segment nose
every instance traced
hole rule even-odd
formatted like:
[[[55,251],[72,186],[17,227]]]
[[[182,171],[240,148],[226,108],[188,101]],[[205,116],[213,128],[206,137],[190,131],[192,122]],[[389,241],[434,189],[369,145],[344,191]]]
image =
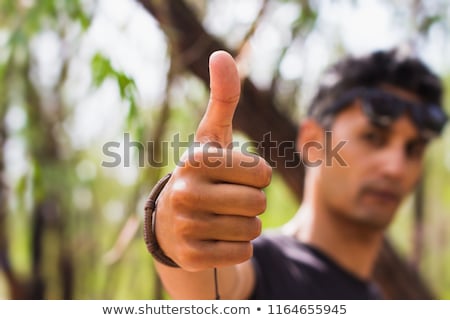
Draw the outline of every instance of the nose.
[[[408,168],[407,163],[407,159],[405,153],[404,148],[399,146],[392,146],[386,150],[383,156],[383,161],[381,170],[384,177],[390,180],[396,180],[398,181],[403,179],[407,174]]]

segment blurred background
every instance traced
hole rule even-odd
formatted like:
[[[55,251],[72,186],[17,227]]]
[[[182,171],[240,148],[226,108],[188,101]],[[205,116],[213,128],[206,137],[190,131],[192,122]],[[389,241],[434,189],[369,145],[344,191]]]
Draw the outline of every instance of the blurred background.
[[[254,123],[273,113],[274,135],[292,137],[323,69],[347,53],[356,54],[398,46],[419,56],[442,78],[446,88],[445,109],[450,111],[450,3],[446,0],[176,0],[0,0],[0,299],[154,299],[169,298],[161,288],[142,238],[143,203],[154,183],[174,166],[177,156],[165,141],[173,141],[176,135],[182,141],[188,141],[205,109],[208,97],[207,58],[214,49],[225,49],[237,56],[244,84],[242,109],[247,111],[237,114],[235,139],[239,141],[256,140],[261,137]],[[450,298],[450,133],[447,127],[444,135],[432,144],[427,153],[424,180],[417,192],[406,200],[388,234],[388,248],[377,273],[392,298]],[[267,190],[268,208],[262,218],[265,228],[275,228],[288,221],[299,205],[301,169],[294,174],[276,170],[273,182]],[[261,126],[269,129],[271,120]]]

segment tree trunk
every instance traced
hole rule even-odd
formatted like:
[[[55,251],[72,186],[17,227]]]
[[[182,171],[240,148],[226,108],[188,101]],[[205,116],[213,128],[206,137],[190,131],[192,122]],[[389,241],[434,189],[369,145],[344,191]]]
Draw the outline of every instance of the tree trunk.
[[[57,123],[62,123],[63,105],[61,93],[68,66],[65,61],[61,74],[61,78],[55,90],[55,96],[52,102],[52,113],[46,111],[45,102],[29,78],[26,78],[25,87],[27,106],[27,113],[29,120],[29,128],[34,134],[33,139],[30,143],[30,154],[40,172],[33,175],[34,200],[31,218],[31,241],[30,245],[31,261],[30,299],[47,299],[51,298],[64,299],[73,299],[75,269],[73,263],[71,247],[67,234],[68,206],[64,206],[63,193],[71,193],[64,182],[64,175],[66,171],[59,168],[67,165],[62,158],[57,134],[55,130]],[[49,288],[53,282],[60,287],[60,292],[50,292]],[[48,268],[52,265],[57,267],[58,274],[49,273]],[[48,176],[48,172],[58,173],[58,169],[60,174],[57,178]],[[25,64],[25,74],[29,74],[29,64]],[[57,243],[51,242],[49,238],[57,239]]]
[[[284,179],[296,197],[300,202],[303,192],[304,169],[295,150],[295,144],[298,128],[292,121],[278,111],[273,98],[275,94],[271,91],[261,91],[247,78],[243,83],[241,98],[234,119],[234,128],[247,134],[249,138],[259,143],[258,148],[261,154],[277,171]],[[234,52],[228,48],[223,43],[206,32],[192,9],[183,0],[138,0],[147,11],[159,22],[167,37],[174,54],[182,65],[209,85],[208,60],[211,53],[217,50],[225,50],[233,54]],[[375,278],[387,299],[430,299],[434,297],[421,279],[418,273],[396,253],[390,243],[386,240],[375,269]],[[273,142],[278,144],[278,148],[274,148]]]

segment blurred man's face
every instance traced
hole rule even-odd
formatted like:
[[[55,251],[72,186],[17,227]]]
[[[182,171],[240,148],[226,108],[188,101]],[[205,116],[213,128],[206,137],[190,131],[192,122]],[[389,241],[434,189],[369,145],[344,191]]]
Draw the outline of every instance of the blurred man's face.
[[[319,198],[323,200],[328,212],[338,214],[340,218],[348,219],[371,228],[382,229],[388,225],[404,197],[414,189],[421,175],[424,151],[426,144],[421,138],[417,129],[407,115],[403,115],[394,121],[390,127],[382,128],[372,125],[362,110],[360,101],[357,101],[336,116],[332,129],[332,141],[333,147],[343,141],[347,141],[339,153],[342,159],[346,162],[346,166],[342,166],[335,162],[330,166],[320,166],[319,193]],[[407,99],[415,100],[414,96],[397,89],[389,88],[387,90]]]

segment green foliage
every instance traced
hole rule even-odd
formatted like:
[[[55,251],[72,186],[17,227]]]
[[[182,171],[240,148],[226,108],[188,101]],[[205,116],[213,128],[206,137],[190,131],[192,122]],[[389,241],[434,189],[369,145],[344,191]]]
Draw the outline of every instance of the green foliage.
[[[7,225],[12,265],[18,277],[26,283],[32,278],[33,251],[30,247],[36,207],[46,201],[55,205],[57,214],[44,216],[44,231],[41,247],[44,259],[40,267],[48,288],[44,298],[61,298],[61,279],[65,274],[59,269],[61,252],[70,256],[73,270],[73,299],[152,299],[156,283],[151,257],[146,254],[139,229],[126,229],[127,223],[142,218],[142,202],[156,179],[174,168],[173,154],[169,154],[169,166],[162,168],[115,168],[104,168],[99,165],[103,160],[101,141],[79,147],[70,126],[84,105],[66,101],[66,92],[76,91],[77,82],[67,82],[72,68],[85,59],[91,71],[92,81],[86,95],[99,92],[106,81],[115,83],[118,96],[128,109],[120,120],[122,126],[119,131],[131,131],[133,139],[142,142],[159,140],[172,141],[174,134],[180,134],[181,141],[186,141],[193,134],[207,103],[208,88],[189,74],[180,62],[189,62],[202,43],[192,45],[192,51],[180,53],[178,59],[171,61],[173,70],[162,97],[152,100],[145,105],[141,103],[137,79],[115,65],[107,53],[97,53],[86,58],[75,43],[71,43],[60,62],[68,72],[61,75],[53,91],[46,91],[34,85],[33,73],[37,62],[30,58],[30,41],[43,30],[52,30],[62,37],[75,25],[88,32],[92,26],[92,16],[86,12],[82,0],[39,0],[31,1],[1,0],[0,5],[0,30],[7,35],[6,45],[0,53],[0,113],[2,124],[12,105],[22,109],[26,115],[26,128],[8,131],[9,139],[22,143],[26,168],[10,181]],[[450,143],[448,127],[443,138],[432,146],[427,156],[426,205],[426,225],[423,258],[420,268],[441,297],[450,298],[450,275],[447,269],[450,262],[450,248],[445,240],[448,235],[450,198],[448,151]],[[411,25],[411,20],[415,21],[414,30],[408,29],[408,37],[419,33],[421,38],[415,41],[426,43],[429,32],[435,27],[448,30],[448,3],[442,1],[435,7],[429,5],[413,19],[414,10],[400,1],[386,1],[386,10],[409,12],[400,21],[405,25]],[[305,44],[312,33],[317,30],[321,16],[318,10],[322,1],[292,0],[268,0],[280,6],[287,2],[296,3],[301,9],[291,26],[291,43],[281,49],[276,60],[279,68],[286,54],[294,45]],[[265,191],[268,201],[267,211],[261,217],[265,228],[277,228],[286,222],[295,214],[298,204],[280,177],[275,173],[271,184]],[[413,220],[413,198],[408,198],[389,233],[406,258],[412,254]],[[446,91],[444,106],[450,112],[450,75],[444,75]],[[0,275],[0,298],[5,298],[7,282]],[[131,15],[120,27],[125,30],[135,16]],[[338,42],[335,50],[345,50],[343,44],[335,39],[324,39]],[[346,0],[338,3],[359,5],[361,1]],[[101,124],[102,118],[88,124],[92,128]],[[152,45],[165,47],[149,35]],[[15,157],[7,163],[7,169],[14,167]],[[284,101],[297,101],[295,97],[284,97]],[[204,10],[208,9],[209,1],[203,1]],[[277,69],[274,76],[284,81]],[[127,241],[122,241],[121,234],[127,234]],[[302,90],[299,80],[299,89],[290,91],[296,93]],[[165,107],[168,117],[161,114]],[[83,41],[83,33],[76,41]],[[306,45],[300,50],[309,50]]]
[[[91,61],[91,66],[93,77],[93,84],[98,87],[102,85],[107,78],[111,78],[117,83],[120,95],[121,98],[129,103],[129,107],[127,117],[127,128],[136,130],[136,136],[140,137],[143,129],[142,123],[139,118],[138,107],[136,99],[137,90],[135,81],[123,72],[115,70],[112,65],[110,60],[98,52],[93,57]]]
[[[292,30],[293,34],[297,34],[299,32],[303,32],[305,33],[313,29],[316,22],[318,16],[318,12],[312,8],[309,2],[307,1],[301,1],[302,5],[302,9],[300,14],[293,24],[292,26]]]

